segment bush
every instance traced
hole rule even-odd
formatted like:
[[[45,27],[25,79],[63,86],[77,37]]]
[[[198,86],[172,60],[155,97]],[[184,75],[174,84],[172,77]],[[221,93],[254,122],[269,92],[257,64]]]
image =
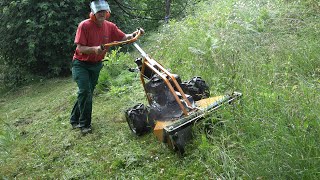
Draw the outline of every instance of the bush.
[[[24,75],[28,73],[32,79],[32,75],[50,77],[60,75],[65,75],[70,73],[70,63],[74,49],[74,45],[73,41],[78,23],[88,15],[88,2],[83,0],[77,1],[66,0],[49,2],[32,0],[28,1],[24,0],[20,1],[9,1],[5,0],[0,2],[1,11],[0,32],[0,44],[1,42],[0,54],[2,55],[1,62],[11,69],[4,74],[4,82],[10,82],[10,84],[18,85],[24,83],[27,77]]]

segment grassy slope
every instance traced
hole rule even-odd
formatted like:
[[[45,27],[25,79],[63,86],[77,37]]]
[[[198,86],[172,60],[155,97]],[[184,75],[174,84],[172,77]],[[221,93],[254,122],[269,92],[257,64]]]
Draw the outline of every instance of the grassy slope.
[[[109,77],[115,78],[109,82],[112,86],[108,93],[100,93],[95,96],[93,120],[94,134],[82,137],[78,131],[71,130],[68,123],[69,113],[76,96],[76,87],[71,79],[52,80],[22,88],[18,91],[1,96],[0,121],[2,125],[0,133],[0,175],[4,178],[92,178],[102,177],[115,178],[167,179],[227,178],[242,177],[246,178],[313,179],[319,178],[320,156],[319,108],[320,40],[319,3],[311,0],[306,3],[287,3],[280,1],[253,1],[217,0],[207,4],[200,4],[191,16],[180,22],[173,22],[160,30],[158,34],[151,35],[142,46],[151,55],[184,79],[188,79],[194,75],[201,75],[211,87],[212,94],[219,94],[236,90],[243,92],[244,96],[240,104],[224,108],[213,116],[195,126],[195,141],[187,147],[186,157],[180,158],[154,139],[153,134],[136,139],[129,131],[122,112],[137,103],[145,101],[138,77],[125,71],[119,76],[114,73],[102,74],[102,80]],[[120,62],[126,62],[133,66],[132,60],[126,54],[118,57],[114,56],[108,71],[127,67]]]

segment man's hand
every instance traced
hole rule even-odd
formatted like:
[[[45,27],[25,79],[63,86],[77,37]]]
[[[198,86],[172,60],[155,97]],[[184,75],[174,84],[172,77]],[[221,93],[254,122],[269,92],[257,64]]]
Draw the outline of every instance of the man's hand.
[[[142,28],[138,28],[138,30],[130,34],[126,34],[125,36],[121,41],[129,40],[130,39],[134,38],[137,34],[139,30],[141,31],[141,35],[145,34],[144,33],[144,30]]]
[[[102,46],[97,46],[93,47],[94,53],[98,55],[99,54],[105,53],[104,52],[105,48],[101,45]]]
[[[136,31],[132,33],[134,38],[139,31],[140,31],[142,36],[144,33],[144,29],[142,28],[138,28],[137,31]]]
[[[143,28],[138,28],[138,32],[140,30],[141,31],[141,35],[143,35],[145,33]]]

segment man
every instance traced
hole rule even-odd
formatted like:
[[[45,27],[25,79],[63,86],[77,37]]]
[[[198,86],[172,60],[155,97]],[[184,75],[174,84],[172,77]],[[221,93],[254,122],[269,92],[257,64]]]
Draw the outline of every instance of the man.
[[[91,133],[92,100],[93,92],[98,80],[100,71],[103,65],[102,61],[108,49],[100,45],[116,41],[121,41],[129,39],[133,37],[135,33],[129,34],[125,34],[114,24],[106,20],[109,16],[111,11],[107,2],[103,0],[93,1],[90,4],[91,11],[90,18],[81,22],[78,26],[74,42],[77,46],[73,57],[72,66],[72,75],[78,86],[78,96],[71,113],[70,123],[71,123],[73,129],[80,128],[83,135],[84,134]]]

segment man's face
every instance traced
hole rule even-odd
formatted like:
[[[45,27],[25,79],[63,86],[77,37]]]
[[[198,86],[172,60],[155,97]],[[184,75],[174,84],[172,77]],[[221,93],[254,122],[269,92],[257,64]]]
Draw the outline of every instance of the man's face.
[[[100,11],[98,11],[95,15],[98,22],[98,23],[102,23],[106,18],[106,11],[104,10]]]

